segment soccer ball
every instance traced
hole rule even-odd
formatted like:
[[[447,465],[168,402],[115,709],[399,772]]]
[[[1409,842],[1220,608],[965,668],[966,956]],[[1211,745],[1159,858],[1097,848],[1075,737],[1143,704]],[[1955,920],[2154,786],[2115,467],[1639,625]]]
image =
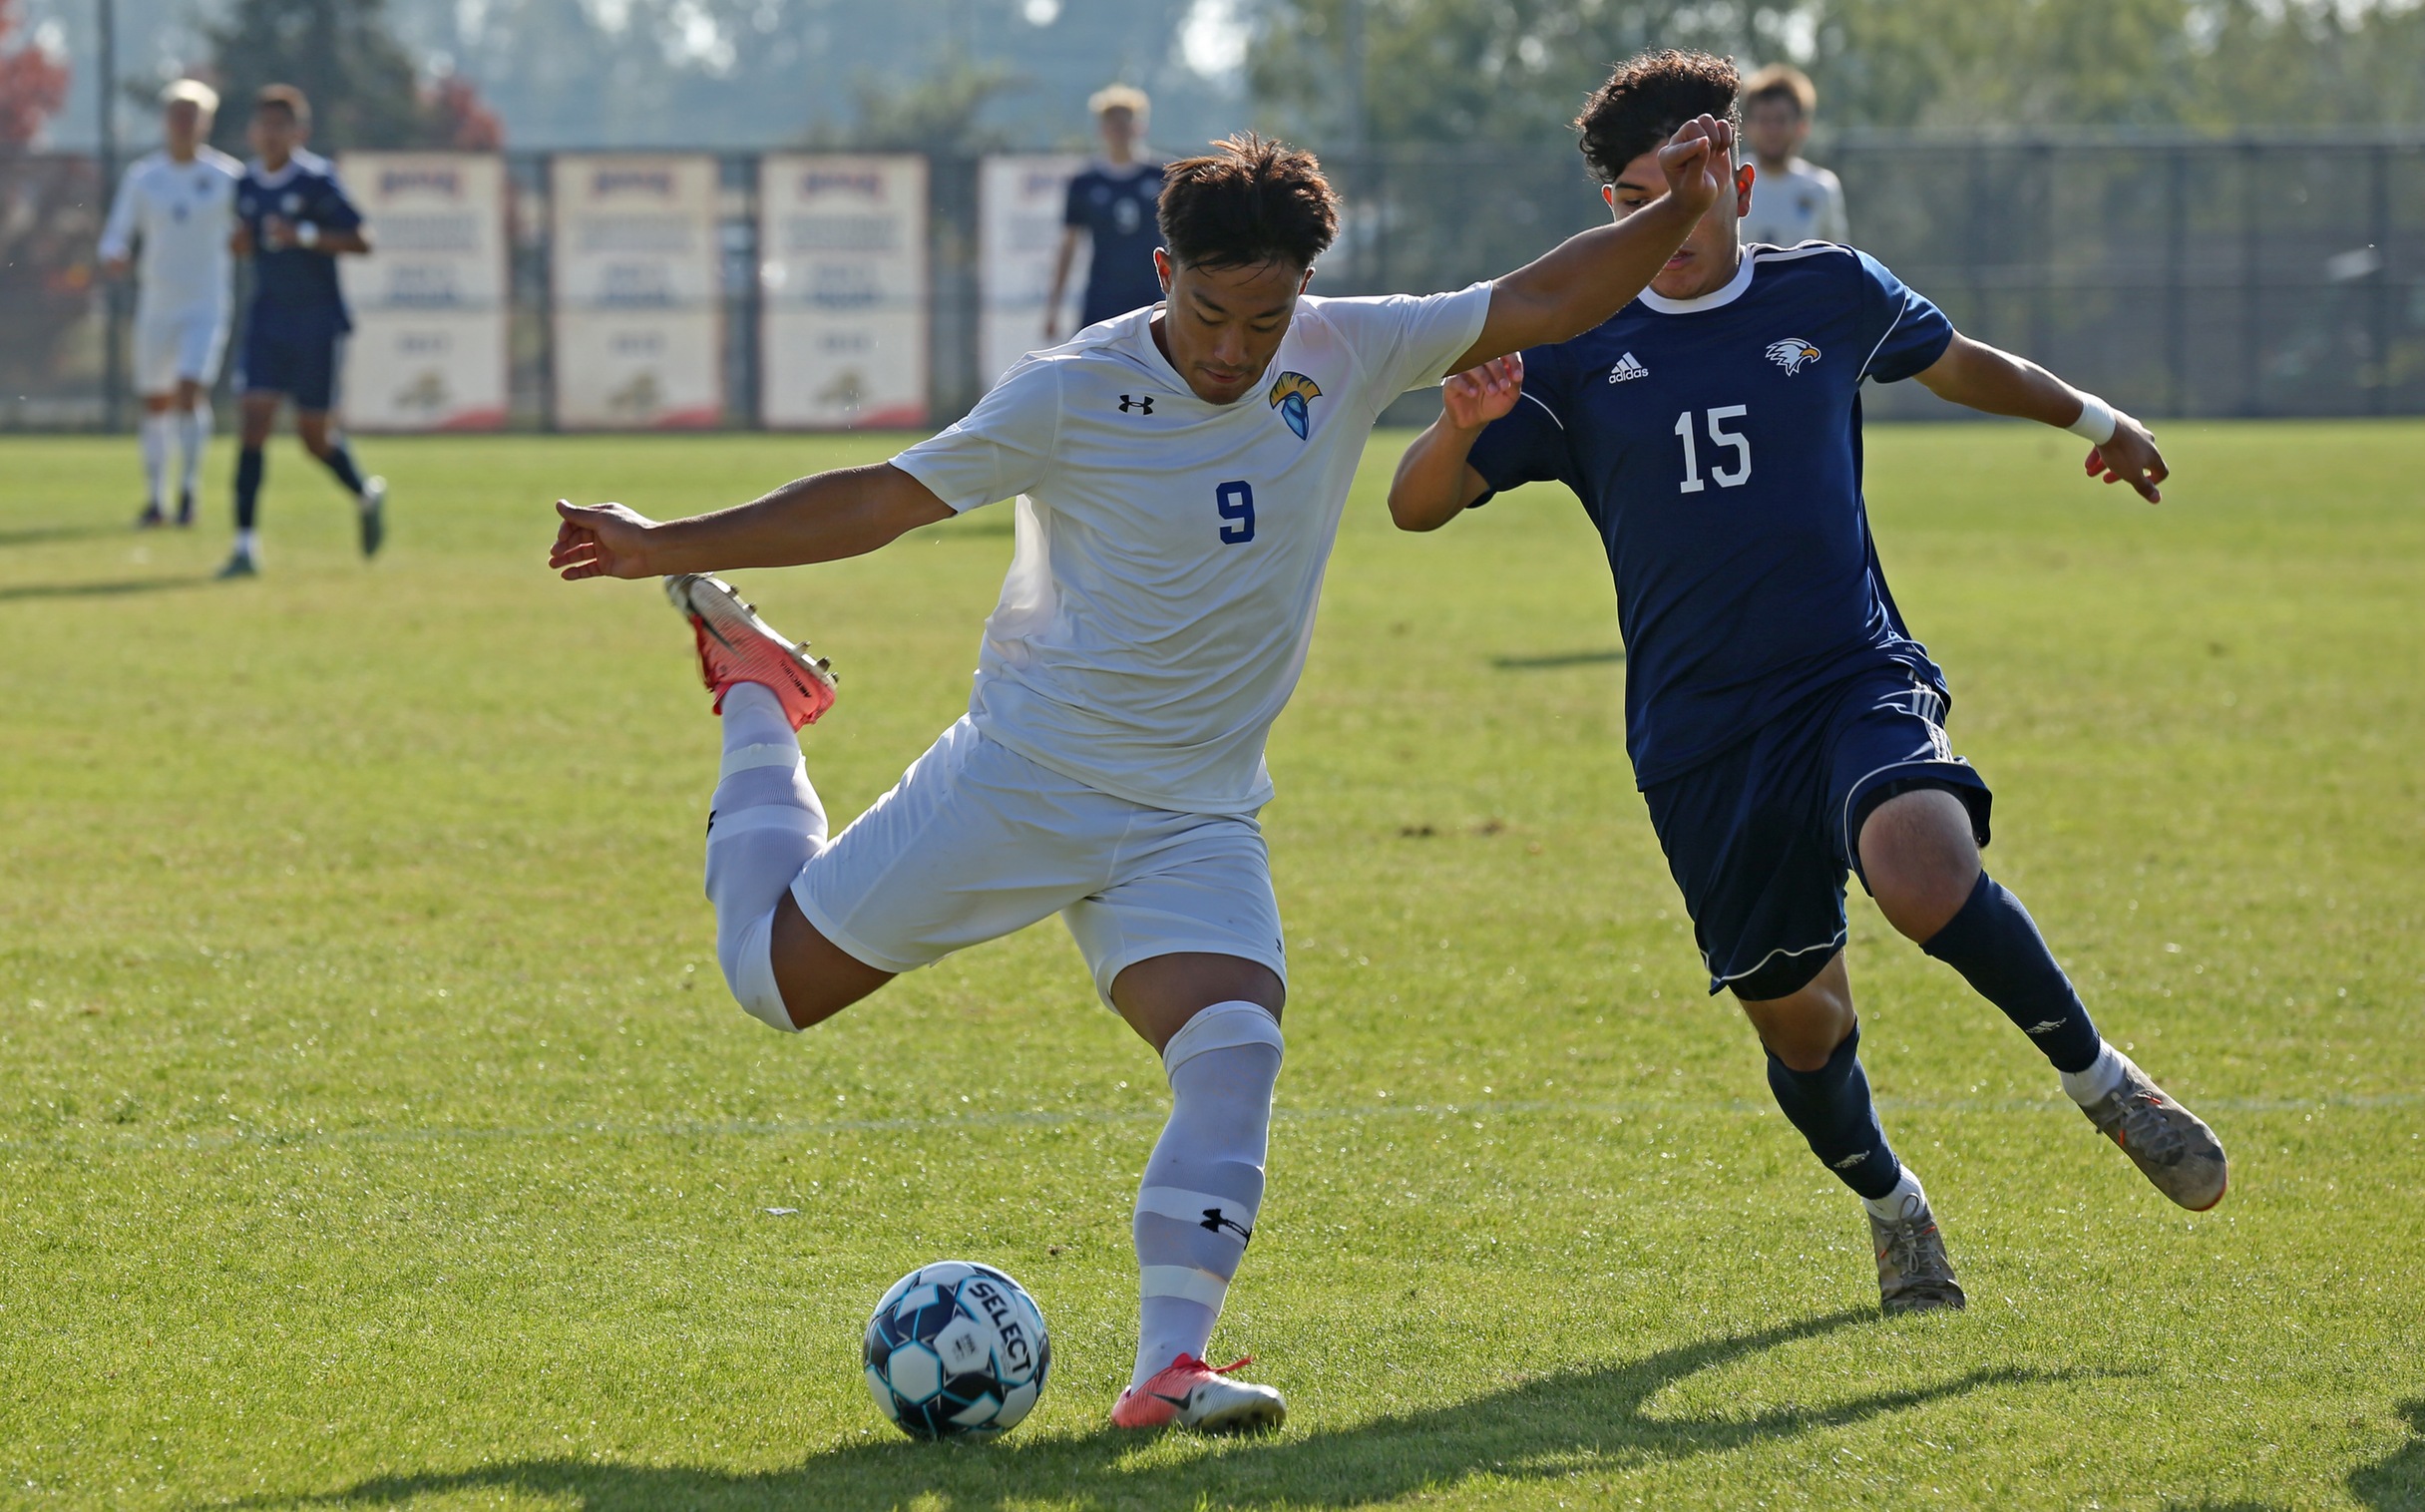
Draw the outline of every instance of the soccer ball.
[[[906,1433],[919,1438],[989,1438],[1012,1427],[1029,1412],[1044,1384],[1050,1361],[1049,1341],[1040,1312],[1028,1294],[1006,1273],[980,1264],[948,1260],[914,1270],[887,1290],[866,1326],[863,1357],[865,1378],[880,1410]]]

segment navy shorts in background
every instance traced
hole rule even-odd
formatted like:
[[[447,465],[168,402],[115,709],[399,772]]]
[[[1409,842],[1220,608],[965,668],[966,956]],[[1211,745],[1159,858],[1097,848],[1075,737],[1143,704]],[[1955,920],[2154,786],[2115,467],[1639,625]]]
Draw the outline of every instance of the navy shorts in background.
[[[264,319],[257,309],[248,322],[240,358],[237,387],[244,393],[266,392],[287,395],[298,410],[322,412],[334,409],[344,332],[331,321]]]
[[[1947,701],[1937,689],[1900,670],[1867,673],[1818,691],[1712,761],[1644,791],[1652,820],[1691,917],[1715,993],[1726,987],[1753,1001],[1788,996],[1814,978],[1845,941],[1844,878],[1859,871],[1855,843],[1861,822],[1885,799],[1919,786],[1949,790],[1966,803],[1979,844],[1988,843],[1991,793],[1976,771],[1951,751],[1942,724]]]

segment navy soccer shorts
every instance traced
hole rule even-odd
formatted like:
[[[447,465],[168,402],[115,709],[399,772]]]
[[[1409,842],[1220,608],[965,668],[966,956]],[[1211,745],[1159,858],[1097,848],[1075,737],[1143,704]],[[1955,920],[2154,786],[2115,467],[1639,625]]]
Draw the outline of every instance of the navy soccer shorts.
[[[256,310],[248,322],[241,354],[238,387],[242,392],[285,394],[298,410],[324,412],[335,408],[344,332],[329,322],[266,319]]]
[[[1916,788],[1946,789],[1966,803],[1979,844],[1988,841],[1991,793],[1973,767],[1952,752],[1942,725],[1947,703],[1940,692],[1897,668],[1863,674],[1819,691],[1713,761],[1644,792],[1652,820],[1691,917],[1715,994],[1726,987],[1753,1001],[1790,995],[1816,977],[1845,941],[1844,885],[1847,874],[1858,875],[1857,835],[1870,812],[1893,795]]]

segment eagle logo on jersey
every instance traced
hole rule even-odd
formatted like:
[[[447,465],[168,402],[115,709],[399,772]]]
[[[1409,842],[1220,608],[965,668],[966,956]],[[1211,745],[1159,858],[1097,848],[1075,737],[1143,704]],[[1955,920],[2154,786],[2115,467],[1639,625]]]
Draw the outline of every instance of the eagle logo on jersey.
[[[1789,338],[1771,343],[1766,349],[1766,355],[1785,369],[1789,376],[1796,374],[1805,366],[1818,360],[1821,354],[1816,346],[1800,338]]]
[[[1308,438],[1310,423],[1309,401],[1321,396],[1321,390],[1309,376],[1293,371],[1285,371],[1279,374],[1267,395],[1269,404],[1278,409],[1289,428],[1301,439]]]

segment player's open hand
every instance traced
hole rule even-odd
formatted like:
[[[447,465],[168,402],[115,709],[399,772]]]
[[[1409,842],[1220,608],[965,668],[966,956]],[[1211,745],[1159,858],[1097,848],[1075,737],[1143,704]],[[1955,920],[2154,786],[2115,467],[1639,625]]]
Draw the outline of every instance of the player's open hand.
[[[2100,476],[2106,484],[2127,483],[2151,504],[2161,503],[2160,485],[2169,478],[2169,470],[2151,434],[2141,423],[2126,415],[2117,415],[2116,433],[2110,441],[2091,450],[2086,459],[2086,474],[2093,479]]]
[[[1733,127],[1705,114],[1684,124],[1659,152],[1660,167],[1671,194],[1696,216],[1706,211],[1733,179],[1732,161]]]
[[[1460,431],[1476,431],[1509,413],[1521,394],[1523,371],[1521,353],[1511,353],[1447,377],[1443,386],[1444,410],[1450,426]]]
[[[556,507],[562,521],[549,562],[567,581],[599,576],[633,578],[654,575],[646,561],[645,544],[656,524],[617,502],[580,508],[560,499]]]

